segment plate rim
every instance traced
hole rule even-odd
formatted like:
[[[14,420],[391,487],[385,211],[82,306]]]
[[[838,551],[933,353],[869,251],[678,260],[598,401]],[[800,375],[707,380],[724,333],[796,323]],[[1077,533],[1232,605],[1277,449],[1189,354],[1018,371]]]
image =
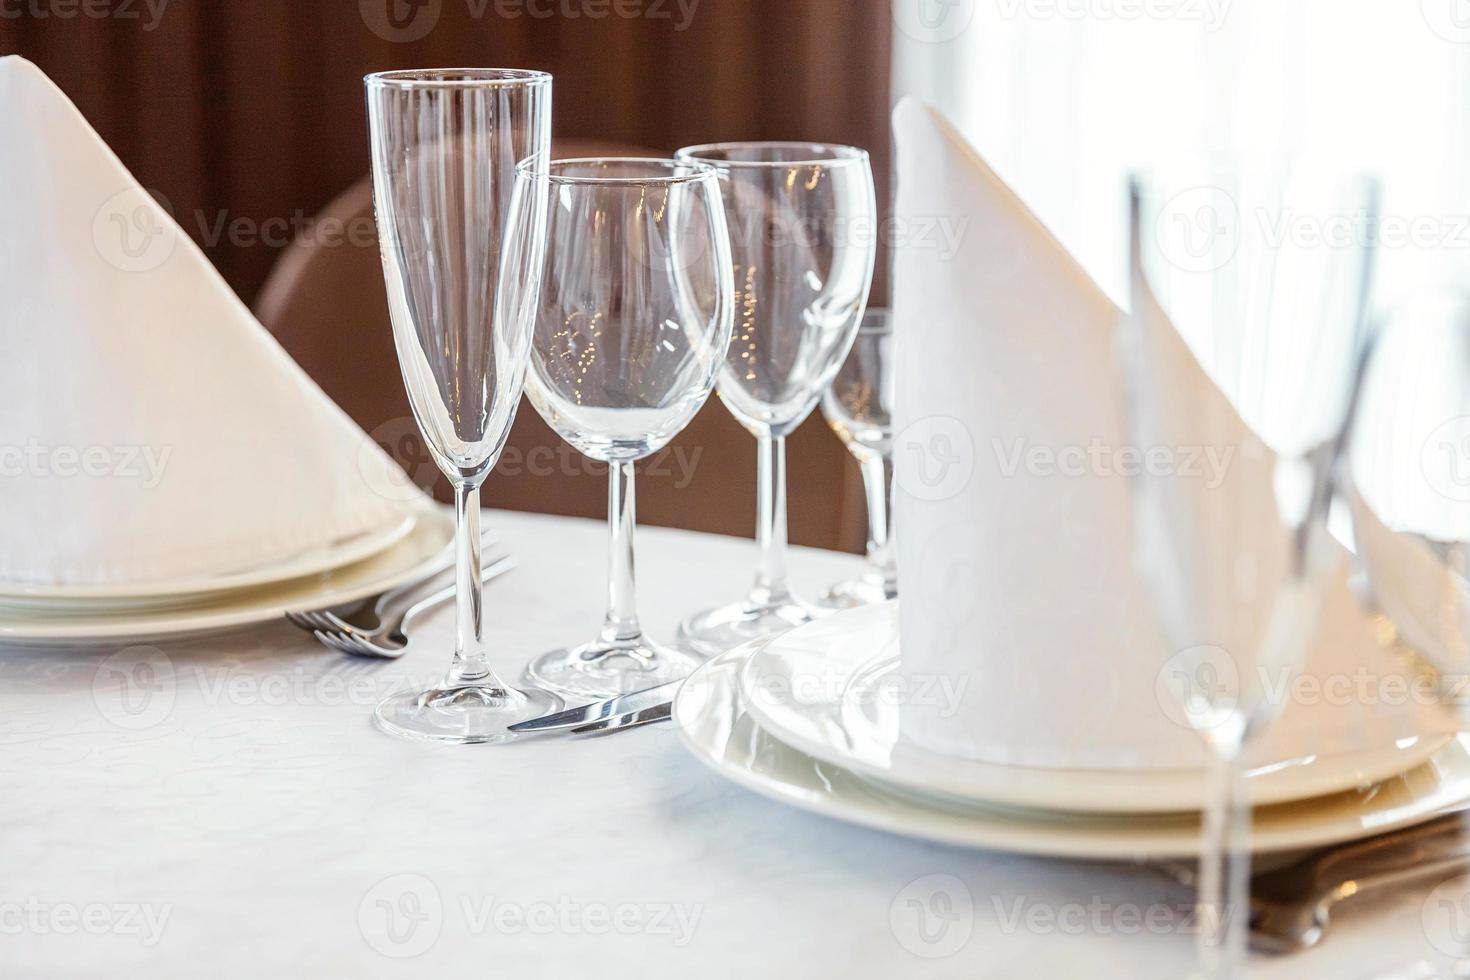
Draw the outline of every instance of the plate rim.
[[[963,757],[952,757],[969,771],[993,774],[984,791],[937,786],[918,777],[880,768],[832,743],[810,738],[783,722],[763,699],[750,697],[747,681],[762,656],[771,655],[776,644],[800,630],[827,624],[842,616],[890,609],[896,618],[899,600],[841,611],[766,640],[758,649],[752,649],[740,673],[741,696],[761,728],[804,754],[905,792],[935,797],[937,802],[1123,816],[1198,812],[1204,769],[1161,769],[1113,770],[1006,765]],[[1377,782],[1421,765],[1455,739],[1456,734],[1431,732],[1412,736],[1414,745],[1365,749],[1313,762],[1315,755],[1258,764],[1248,785],[1253,805],[1272,806],[1330,795]],[[937,760],[952,758],[906,740],[905,750]],[[1296,781],[1315,764],[1324,775],[1302,787]],[[872,666],[875,657],[846,669],[844,681]],[[1145,783],[1162,784],[1145,787],[1146,793],[1118,793],[1118,781],[1128,781],[1130,791]],[[1383,764],[1364,767],[1353,760],[1374,759],[1383,754]],[[1087,789],[1085,802],[1078,802],[1084,780],[1101,784]],[[1329,759],[1337,763],[1333,769],[1322,768]]]
[[[1051,827],[1036,819],[1040,812],[1016,808],[975,809],[964,814],[923,806],[911,797],[886,792],[887,812],[881,812],[871,803],[803,790],[770,774],[722,764],[718,755],[700,742],[680,717],[680,703],[735,658],[748,655],[760,640],[740,646],[711,660],[687,680],[674,699],[674,721],[681,743],[702,765],[739,786],[764,797],[819,816],[912,839],[994,852],[1090,860],[1130,860],[1198,857],[1201,834],[1196,818],[1176,813],[1140,818],[1134,834],[1117,833],[1129,825],[1129,815],[1090,813],[1046,814],[1063,818]],[[1274,817],[1275,825],[1264,829],[1253,823],[1251,849],[1254,854],[1293,852],[1360,839],[1423,822],[1450,807],[1470,799],[1470,753],[1466,749],[1470,735],[1462,735],[1418,768],[1430,767],[1436,758],[1458,750],[1463,771],[1455,782],[1441,784],[1436,792],[1415,795],[1411,804],[1384,812],[1384,819],[1368,828],[1333,822],[1308,808],[1311,801],[1300,801],[1265,810],[1303,808],[1301,816]],[[743,714],[756,728],[794,754],[812,762],[831,765],[806,754],[760,726],[756,717],[744,708],[737,664],[731,684],[742,705],[733,722],[738,723]],[[1109,824],[1099,829],[1098,820]]]

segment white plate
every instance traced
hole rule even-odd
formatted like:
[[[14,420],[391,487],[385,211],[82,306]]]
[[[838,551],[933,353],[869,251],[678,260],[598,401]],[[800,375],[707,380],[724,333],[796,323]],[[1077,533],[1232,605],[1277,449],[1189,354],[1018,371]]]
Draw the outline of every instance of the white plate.
[[[757,643],[735,649],[704,666],[683,685],[674,704],[674,718],[684,744],[697,758],[737,784],[778,801],[839,820],[919,839],[988,850],[1085,859],[1185,858],[1198,856],[1200,831],[1196,816],[1185,814],[1121,815],[1065,813],[944,803],[893,793],[839,766],[806,755],[767,732],[745,708],[738,675]],[[1367,789],[1258,809],[1254,816],[1251,845],[1255,853],[1285,852],[1325,846],[1420,823],[1447,807],[1470,800],[1470,748],[1463,737],[1445,746],[1423,765]]]
[[[0,608],[0,643],[75,644],[164,639],[229,629],[281,619],[287,611],[327,607],[372,595],[451,564],[455,524],[452,511],[436,505],[419,510],[406,537],[354,564],[272,586],[222,594],[217,600],[183,608],[157,609],[100,608],[43,614],[33,609]]]
[[[58,609],[82,604],[155,605],[195,602],[212,594],[260,587],[317,575],[361,561],[388,548],[408,536],[414,530],[416,515],[410,511],[382,526],[335,540],[285,559],[223,574],[142,585],[74,586],[32,586],[0,582],[0,603],[8,607],[24,606],[29,609]]]
[[[1205,795],[1204,770],[1126,770],[1066,769],[999,765],[930,751],[901,736],[899,703],[883,685],[898,665],[898,602],[891,602],[837,613],[775,637],[750,659],[741,682],[749,710],[765,729],[807,754],[910,792],[950,798],[964,804],[980,803],[1049,810],[1145,814],[1197,810]],[[1439,732],[1397,740],[1379,749],[1325,756],[1310,754],[1260,765],[1248,772],[1247,792],[1257,806],[1305,799],[1368,785],[1418,766],[1455,737]]]

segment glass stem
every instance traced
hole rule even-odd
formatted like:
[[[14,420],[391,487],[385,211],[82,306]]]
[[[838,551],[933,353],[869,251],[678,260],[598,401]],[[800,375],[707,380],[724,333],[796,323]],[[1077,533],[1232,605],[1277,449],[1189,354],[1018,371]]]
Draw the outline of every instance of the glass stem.
[[[785,453],[784,438],[764,434],[758,437],[758,514],[757,537],[761,555],[755,583],[749,600],[757,606],[775,605],[790,600],[785,564],[787,540]]]
[[[609,517],[610,545],[608,581],[608,610],[600,638],[608,644],[629,645],[641,639],[642,633],[636,610],[634,548],[634,531],[636,523],[635,468],[632,462],[609,464]]]
[[[498,686],[498,682],[490,668],[483,642],[483,624],[481,564],[480,501],[479,486],[462,483],[455,485],[457,531],[456,536],[456,650],[450,678],[455,684],[488,682]]]
[[[1243,746],[1241,738],[1219,740],[1212,745],[1209,794],[1204,819],[1198,893],[1198,954],[1200,975],[1207,980],[1236,980],[1245,976],[1247,942],[1246,931],[1249,916],[1248,893],[1250,862],[1249,837],[1251,810],[1245,795],[1242,764]]]
[[[860,463],[866,498],[868,518],[868,538],[866,552],[871,577],[883,586],[886,595],[891,597],[897,594],[897,577],[896,558],[893,547],[891,516],[893,465],[891,459],[885,456],[871,456]]]

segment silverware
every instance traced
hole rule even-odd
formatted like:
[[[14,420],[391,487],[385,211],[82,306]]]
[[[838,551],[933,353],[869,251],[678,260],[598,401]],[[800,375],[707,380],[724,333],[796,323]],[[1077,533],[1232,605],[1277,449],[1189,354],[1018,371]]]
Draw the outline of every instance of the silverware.
[[[1425,823],[1319,851],[1295,863],[1253,876],[1250,889],[1250,939],[1253,950],[1278,954],[1294,952],[1314,946],[1325,936],[1333,909],[1341,901],[1437,877],[1443,878],[1470,869],[1470,834],[1463,823],[1470,803],[1457,807]],[[1165,861],[1159,868],[1188,887],[1194,885],[1195,873],[1193,867]]]
[[[673,706],[672,702],[663,702],[650,708],[615,716],[592,723],[571,729],[572,735],[586,735],[609,734],[671,719]]]
[[[397,659],[406,652],[408,642],[407,629],[409,622],[422,613],[455,598],[457,585],[451,584],[408,605],[401,604],[395,608],[385,607],[381,623],[375,630],[362,630],[343,624],[343,628],[325,628],[313,630],[313,635],[326,646],[348,654],[386,659]],[[504,556],[485,565],[482,570],[481,580],[485,585],[513,569],[518,562],[511,556]]]
[[[340,630],[348,628],[370,631],[380,628],[385,611],[393,607],[412,604],[424,590],[437,586],[441,576],[452,568],[454,557],[453,548],[446,550],[416,578],[390,589],[354,601],[320,609],[288,611],[285,615],[291,623],[308,632],[319,630]],[[485,531],[481,539],[482,549],[496,543],[497,535],[492,531]]]
[[[607,700],[555,713],[509,726],[510,731],[521,733],[545,732],[570,729],[577,730],[585,727],[591,730],[603,730],[593,727],[607,723],[653,709],[671,707],[673,697],[682,683],[682,679],[651,688],[618,696]],[[648,721],[663,720],[650,717]]]

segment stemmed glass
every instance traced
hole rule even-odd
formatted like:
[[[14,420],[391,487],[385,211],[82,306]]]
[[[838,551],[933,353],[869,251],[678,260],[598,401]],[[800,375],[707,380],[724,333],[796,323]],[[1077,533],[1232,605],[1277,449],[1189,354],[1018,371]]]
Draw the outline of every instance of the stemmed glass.
[[[519,178],[524,185],[549,184],[551,207],[546,220],[544,273],[504,287],[516,303],[534,306],[534,330],[528,395],[541,416],[568,442],[586,456],[609,463],[610,550],[608,608],[601,634],[589,643],[540,655],[526,670],[529,680],[583,701],[641,689],[688,676],[703,658],[653,642],[642,632],[634,602],[634,462],[664,448],[705,404],[730,342],[735,302],[729,242],[717,173],[710,167],[673,161],[637,159],[584,159],[522,166]]]
[[[892,329],[889,309],[868,309],[850,352],[822,398],[822,411],[828,423],[861,467],[868,516],[867,567],[861,576],[832,586],[821,598],[820,605],[831,608],[846,608],[890,600],[898,596],[896,559],[892,538],[892,414],[896,382],[892,361]]]
[[[375,206],[395,344],[413,413],[438,466],[453,484],[456,502],[456,646],[450,671],[436,687],[389,697],[375,709],[376,724],[394,734],[452,742],[498,742],[512,737],[507,726],[556,709],[561,699],[545,691],[520,691],[502,682],[490,667],[483,643],[479,489],[503,448],[523,387],[529,347],[529,323],[497,308],[497,283],[518,161],[545,161],[549,149],[552,78],[541,72],[492,69],[445,69],[382,72],[365,78],[370,127]],[[529,240],[518,247],[534,254],[539,243]],[[540,230],[535,221],[523,223],[531,235]]]
[[[785,557],[787,537],[784,439],[808,417],[850,349],[866,304],[876,253],[876,201],[868,153],[852,147],[806,143],[716,143],[684,148],[678,159],[713,165],[720,175],[730,229],[736,296],[734,337],[716,387],[724,404],[758,440],[758,541],[762,557],[752,589],[742,601],[693,616],[680,625],[680,638],[709,654],[812,620],[815,611],[794,598],[787,584]]]
[[[1133,296],[1121,344],[1128,380],[1130,435],[1136,451],[1154,462],[1140,468],[1132,483],[1140,570],[1152,594],[1166,646],[1158,674],[1161,710],[1199,732],[1213,755],[1199,878],[1201,976],[1238,977],[1245,969],[1250,812],[1242,784],[1241,754],[1281,706],[1268,696],[1264,679],[1295,666],[1313,641],[1320,598],[1339,553],[1326,529],[1332,482],[1362,345],[1377,198],[1373,181],[1300,168],[1290,175],[1256,174],[1227,161],[1207,160],[1135,176],[1131,182]],[[1229,461],[1223,483],[1209,484],[1181,461],[1202,450]],[[1223,392],[1203,373],[1192,352],[1202,352]],[[1159,465],[1161,450],[1180,465]]]
[[[1470,293],[1447,286],[1429,286],[1410,295],[1386,316],[1364,364],[1342,486],[1351,510],[1354,543],[1379,611],[1389,619],[1396,637],[1444,679],[1465,677],[1470,671]],[[1463,693],[1448,690],[1449,700],[1463,704]]]

